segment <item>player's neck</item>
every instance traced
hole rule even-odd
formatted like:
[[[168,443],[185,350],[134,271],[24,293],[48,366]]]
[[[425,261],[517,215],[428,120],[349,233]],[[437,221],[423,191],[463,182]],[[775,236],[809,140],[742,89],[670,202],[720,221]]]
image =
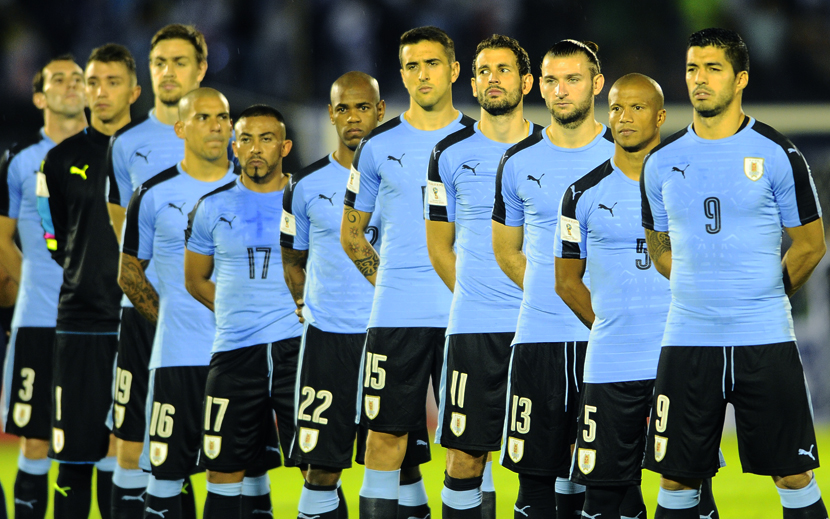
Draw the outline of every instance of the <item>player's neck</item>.
[[[417,104],[414,99],[410,98],[410,108],[404,114],[406,121],[418,130],[427,131],[438,130],[445,127],[454,121],[458,116],[458,111],[453,107],[451,95],[447,95],[435,105],[426,109]]]
[[[178,120],[178,104],[168,105],[164,103],[156,96],[153,111],[155,116],[161,123],[173,126]]]
[[[523,116],[523,108],[521,102],[511,113],[499,116],[494,116],[488,113],[482,107],[479,127],[480,131],[488,138],[496,142],[509,143],[516,143],[528,136],[530,123]]]
[[[243,171],[241,174],[241,181],[244,186],[250,190],[259,193],[267,193],[284,190],[283,189],[290,179],[290,175],[282,172],[281,168],[279,168],[272,177],[263,183],[256,183]]]
[[[553,144],[560,147],[572,149],[579,148],[587,145],[593,141],[599,134],[602,130],[602,125],[595,120],[592,111],[579,126],[572,128],[563,127],[552,118],[551,124],[545,131]]]
[[[91,116],[91,125],[95,130],[104,135],[110,136],[117,132],[120,129],[130,123],[131,120],[129,108],[124,113],[108,121],[103,121],[95,116],[93,112]]]
[[[229,161],[225,155],[216,160],[207,160],[196,155],[185,147],[185,156],[181,164],[182,170],[190,176],[197,180],[205,182],[213,182],[218,180],[227,174],[230,165]]]
[[[625,150],[617,144],[615,144],[615,151],[613,157],[613,162],[629,179],[639,182],[645,157],[660,143],[659,134],[653,141],[649,143],[642,149],[637,151],[631,152]]]
[[[335,161],[346,169],[350,169],[354,155],[355,151],[351,149],[347,146],[341,141],[338,146],[337,150],[333,153],[333,157]]]
[[[59,144],[64,140],[78,133],[88,126],[86,116],[83,111],[76,115],[68,117],[45,110],[44,113],[44,132],[55,144]]]
[[[716,140],[732,136],[740,129],[744,122],[746,116],[742,109],[740,98],[736,97],[735,101],[721,113],[713,117],[702,117],[695,109],[693,117],[693,129],[696,135],[704,139],[711,140]]]

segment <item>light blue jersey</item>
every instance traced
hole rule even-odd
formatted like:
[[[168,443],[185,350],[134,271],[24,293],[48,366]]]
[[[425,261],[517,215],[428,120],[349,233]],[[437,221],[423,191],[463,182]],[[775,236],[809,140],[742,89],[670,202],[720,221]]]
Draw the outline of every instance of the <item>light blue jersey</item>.
[[[782,229],[802,226],[820,218],[821,212],[810,170],[799,150],[785,137],[763,123],[747,118],[742,128],[733,136],[716,140],[706,140],[697,136],[691,126],[679,132],[654,149],[646,159],[640,185],[644,192],[642,214],[645,229],[669,233],[672,251],[671,289],[672,299],[663,341],[663,346],[731,346],[771,344],[795,340],[789,300],[784,291],[781,261]]]
[[[430,155],[436,143],[451,133],[475,123],[460,112],[458,118],[443,128],[432,131],[417,130],[405,120],[404,114],[380,126],[361,142],[356,152],[346,190],[345,205],[364,212],[374,212],[378,204],[382,206],[381,225],[382,246],[379,252],[380,259],[372,310],[368,327],[446,327],[452,294],[435,272],[428,257],[424,220],[424,212],[426,193],[426,175]]]
[[[432,221],[455,222],[456,280],[446,334],[515,332],[522,296],[522,290],[506,276],[496,261],[492,245],[491,217],[495,192],[495,177],[501,157],[513,144],[494,141],[486,137],[475,124],[452,134],[439,142],[433,150],[428,173],[426,218]],[[541,132],[542,128],[531,123],[530,135]]]
[[[280,229],[284,192],[258,193],[250,190],[238,179],[204,196],[190,213],[186,246],[189,251],[214,257],[216,288],[215,298],[216,334],[212,354],[301,336],[302,328],[294,312],[296,306],[284,280],[280,260]]]
[[[214,182],[199,181],[186,173],[177,165],[144,182],[135,192],[128,207],[123,240],[123,252],[142,260],[152,260],[156,268],[158,280],[154,285],[159,294],[159,314],[149,368],[208,365],[215,334],[215,319],[213,313],[189,294],[186,289],[183,270],[185,245],[184,233],[188,225],[188,214],[202,196],[236,179],[232,166],[224,177]]]
[[[574,183],[566,190],[562,200],[555,242],[555,255],[560,258],[586,259],[587,268],[591,273],[591,304],[596,317],[590,332],[584,371],[584,383],[622,382],[655,379],[664,326],[671,297],[669,282],[651,265],[641,224],[641,200],[638,182],[629,178],[609,160]]]
[[[340,230],[343,211],[340,204],[350,172],[330,155],[292,175],[291,182],[286,186],[283,202],[283,219],[288,218],[290,224],[281,226],[281,246],[290,249],[308,251],[304,292],[303,318],[311,325],[326,332],[347,334],[364,333],[371,310],[374,288],[356,268],[343,250],[340,240]],[[380,248],[380,212],[375,210],[366,231],[366,239],[376,248]]]
[[[15,146],[9,150],[0,167],[0,179],[4,182],[0,191],[0,215],[17,220],[17,228],[23,255],[21,269],[21,278],[12,321],[12,328],[29,327],[55,327],[60,287],[63,280],[63,270],[51,257],[44,240],[44,233],[37,207],[38,202],[36,192],[37,173],[46,154],[55,144],[41,129],[34,139]]]
[[[526,271],[523,282],[524,292],[514,344],[583,341],[588,340],[588,330],[579,320],[555,292],[554,258],[553,253],[559,203],[564,190],[578,178],[599,165],[613,155],[614,146],[610,131],[606,127],[588,144],[580,148],[562,148],[552,143],[545,130],[526,139],[508,150],[503,157],[497,174],[496,194],[492,219],[506,226],[524,227],[524,249],[527,259]],[[587,271],[584,282],[590,286]]]

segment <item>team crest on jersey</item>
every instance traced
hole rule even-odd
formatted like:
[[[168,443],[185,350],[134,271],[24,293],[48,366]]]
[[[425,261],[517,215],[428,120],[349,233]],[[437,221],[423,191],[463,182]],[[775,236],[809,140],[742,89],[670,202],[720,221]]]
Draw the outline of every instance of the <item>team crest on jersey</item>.
[[[281,232],[288,235],[295,236],[296,234],[296,225],[295,216],[283,210],[282,215],[280,229]]]
[[[560,216],[560,233],[562,241],[566,241],[574,243],[581,243],[581,234],[578,220],[563,216]]]
[[[303,452],[307,453],[313,450],[317,445],[319,434],[319,430],[310,428],[301,427],[299,433],[300,442],[299,443],[300,448]]]
[[[124,422],[125,412],[125,408],[123,405],[115,404],[113,406],[113,414],[114,424],[116,428],[120,428]]]
[[[524,452],[524,440],[511,437],[509,437],[508,442],[508,454],[510,458],[514,463],[518,463],[522,459]]]
[[[350,170],[350,174],[349,179],[347,185],[347,189],[355,194],[359,193],[360,183],[360,172],[352,166]]]
[[[63,449],[65,445],[65,439],[64,430],[57,428],[53,428],[53,436],[52,447],[55,453],[60,453]]]
[[[371,420],[377,417],[379,412],[380,402],[380,396],[372,396],[366,395],[364,401],[365,412],[367,417]]]
[[[441,206],[447,206],[447,198],[446,189],[443,183],[440,182],[428,181],[428,191],[429,195],[428,202],[430,205]]]
[[[455,436],[460,437],[464,432],[466,428],[466,415],[461,413],[453,412],[451,418],[451,422],[450,427]]]
[[[744,159],[744,171],[747,177],[752,181],[756,181],[762,177],[764,173],[764,158],[746,157]]]
[[[222,439],[220,436],[206,435],[204,437],[204,447],[203,449],[206,456],[210,459],[214,459],[220,454],[221,450]]]
[[[31,405],[26,403],[15,403],[13,413],[13,420],[16,425],[21,428],[25,427],[29,423],[31,416]]]
[[[596,458],[596,450],[591,449],[587,449],[580,448],[578,451],[578,464],[579,468],[582,473],[587,475],[595,468]]]
[[[163,442],[151,441],[149,449],[150,453],[150,461],[153,466],[159,466],[163,464],[166,460],[168,453],[168,444]]]
[[[666,453],[667,445],[668,438],[663,436],[655,435],[654,452],[655,461],[658,462],[662,461],[664,458]]]

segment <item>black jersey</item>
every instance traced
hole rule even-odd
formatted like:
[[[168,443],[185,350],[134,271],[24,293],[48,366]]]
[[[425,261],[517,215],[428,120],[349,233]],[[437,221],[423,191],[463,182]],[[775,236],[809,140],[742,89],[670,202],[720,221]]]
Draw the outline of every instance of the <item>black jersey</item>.
[[[58,309],[57,326],[58,331],[73,331],[90,333],[118,331],[121,291],[117,283],[119,252],[106,207],[106,165],[107,149],[110,137],[89,127],[82,132],[65,140],[47,153],[41,168],[42,175],[38,184],[39,205],[48,202],[55,239],[48,245],[52,256],[64,269]]]

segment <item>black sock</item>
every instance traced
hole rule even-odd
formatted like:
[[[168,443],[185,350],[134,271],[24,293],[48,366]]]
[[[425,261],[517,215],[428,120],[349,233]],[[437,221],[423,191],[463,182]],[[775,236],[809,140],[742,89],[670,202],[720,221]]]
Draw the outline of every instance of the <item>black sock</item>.
[[[592,486],[587,488],[583,505],[581,509],[585,516],[590,517],[595,517],[600,516],[604,519],[611,518],[620,518],[622,514],[620,510],[628,489],[628,487],[622,486]]]
[[[644,503],[640,485],[632,485],[628,487],[622,502],[619,507],[620,516],[623,518],[642,519],[647,519],[647,510]],[[586,493],[586,503],[587,501],[587,491]]]
[[[555,477],[538,476],[519,474],[519,489],[516,503],[514,507],[514,519],[549,519],[556,516]]]
[[[96,494],[97,502],[102,519],[111,519],[112,515],[112,503],[111,499],[112,495],[112,483],[113,471],[103,471],[99,469],[97,470],[96,487]]]
[[[482,491],[481,493],[482,497],[481,514],[482,519],[496,519],[496,491]]]
[[[700,501],[698,507],[699,516],[708,519],[719,519],[719,515],[715,501],[712,488],[712,478],[707,478],[701,482],[700,495]],[[821,518],[826,519],[826,517]]]
[[[241,500],[241,515],[242,519],[262,519],[263,517],[267,518],[269,516],[264,512],[272,512],[271,496],[269,491],[269,493],[257,496],[250,496],[242,495]]]
[[[181,499],[182,519],[197,519],[196,508],[195,493],[190,476],[188,476],[184,482],[181,494]]]
[[[390,499],[371,498],[360,496],[359,503],[359,517],[362,519],[387,519],[395,517],[400,517],[398,505],[398,501]]]
[[[44,519],[45,517],[48,500],[48,474],[38,475],[33,475],[22,470],[18,470],[14,486],[14,517],[21,519]]]
[[[337,493],[339,498],[338,515],[338,519],[348,519],[348,506],[341,486],[337,486]]]
[[[55,487],[54,500],[54,519],[68,519],[85,518],[89,516],[91,505],[91,492],[93,464],[76,464],[60,463]]]
[[[797,509],[783,508],[783,519],[825,519],[828,517],[828,513],[821,497],[818,501],[806,507]]]
[[[225,496],[208,492],[205,503],[203,519],[241,519],[241,496]]]
[[[658,504],[654,515],[654,519],[701,519],[697,508],[681,509],[668,509],[664,508]]]
[[[142,519],[144,512],[144,506],[146,487],[142,487],[134,489],[125,489],[112,483],[111,504],[112,511],[111,515],[112,519]]]
[[[145,505],[143,511],[143,519],[181,519],[182,515],[182,503],[181,494],[173,497],[165,498],[154,496],[148,493],[145,499]]]
[[[482,480],[481,476],[475,478],[465,479],[454,478],[449,476],[445,471],[444,489],[442,493],[442,517],[449,519],[481,519],[481,503],[470,508],[459,508],[456,501],[460,496],[456,493],[474,491],[480,492]],[[465,495],[464,500],[466,501],[470,500]]]
[[[572,519],[581,517],[581,512],[583,507],[585,496],[585,492],[581,492],[574,494],[555,493],[556,513],[557,519]]]

